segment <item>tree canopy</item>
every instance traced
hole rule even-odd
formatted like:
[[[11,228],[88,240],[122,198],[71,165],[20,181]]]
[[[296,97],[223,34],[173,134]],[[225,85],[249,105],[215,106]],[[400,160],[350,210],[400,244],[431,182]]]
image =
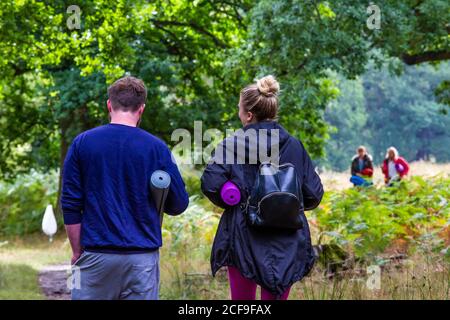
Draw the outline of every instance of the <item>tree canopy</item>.
[[[202,120],[206,126],[222,129],[231,126],[237,127],[236,107],[240,88],[263,74],[272,73],[278,77],[282,85],[280,121],[291,132],[302,139],[313,157],[322,157],[329,129],[324,117],[325,108],[339,93],[333,73],[352,79],[366,71],[370,62],[376,65],[388,64],[392,70],[400,73],[404,64],[435,63],[450,58],[449,31],[450,4],[446,0],[377,1],[381,16],[380,30],[372,30],[367,27],[367,5],[355,0],[335,1],[253,0],[209,1],[204,0],[138,1],[116,0],[76,1],[81,11],[79,29],[68,28],[67,21],[75,13],[66,11],[70,4],[65,1],[5,0],[0,3],[0,102],[0,173],[4,179],[31,168],[54,168],[60,165],[71,139],[79,132],[107,121],[105,104],[107,84],[127,73],[143,78],[149,90],[147,108],[141,126],[168,141],[172,130],[180,127],[192,130],[194,120]],[[444,102],[448,96],[448,86],[444,83],[435,90]]]

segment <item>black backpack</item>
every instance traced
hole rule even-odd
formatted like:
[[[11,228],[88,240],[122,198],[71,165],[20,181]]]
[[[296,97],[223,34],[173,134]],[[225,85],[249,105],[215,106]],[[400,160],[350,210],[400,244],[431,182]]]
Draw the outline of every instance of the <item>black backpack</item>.
[[[303,223],[301,217],[301,212],[303,208],[303,199],[296,170],[292,164],[288,163],[278,166],[271,163],[262,163],[259,168],[255,183],[247,202],[244,212],[246,216],[247,222],[250,226],[265,228],[290,229],[299,229],[303,227]]]

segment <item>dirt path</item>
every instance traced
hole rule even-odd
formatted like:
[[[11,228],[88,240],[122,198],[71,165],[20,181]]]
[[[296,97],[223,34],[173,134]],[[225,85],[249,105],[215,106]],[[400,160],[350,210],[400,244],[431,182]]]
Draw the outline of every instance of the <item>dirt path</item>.
[[[67,279],[69,275],[70,265],[66,264],[62,265],[54,265],[46,267],[39,272],[39,276],[38,281],[43,293],[47,299],[52,300],[66,300],[70,299],[70,291],[67,287]]]

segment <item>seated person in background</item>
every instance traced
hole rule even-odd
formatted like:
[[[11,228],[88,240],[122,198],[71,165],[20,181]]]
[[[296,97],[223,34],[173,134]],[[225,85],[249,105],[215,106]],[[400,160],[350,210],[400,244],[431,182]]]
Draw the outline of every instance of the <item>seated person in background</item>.
[[[385,177],[385,183],[390,186],[394,182],[402,179],[406,175],[408,174],[409,170],[409,165],[407,161],[403,158],[399,156],[397,149],[394,147],[389,147],[387,151],[385,158],[382,165],[382,171]]]
[[[372,185],[373,167],[372,157],[368,154],[366,148],[363,146],[359,146],[357,149],[357,154],[353,157],[351,167],[351,176],[350,181],[356,186],[365,186]]]

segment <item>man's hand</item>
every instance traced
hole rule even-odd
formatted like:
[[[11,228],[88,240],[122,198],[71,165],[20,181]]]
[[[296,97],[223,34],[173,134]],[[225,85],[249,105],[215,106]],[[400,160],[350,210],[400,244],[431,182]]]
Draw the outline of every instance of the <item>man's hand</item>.
[[[71,261],[71,265],[74,265],[75,263],[80,257],[82,253],[83,252],[76,252],[75,254],[75,251],[72,255]]]
[[[72,250],[72,258],[71,260],[72,266],[81,255],[83,251],[80,243],[81,225],[82,224],[74,224],[72,225],[65,225],[66,230]]]

